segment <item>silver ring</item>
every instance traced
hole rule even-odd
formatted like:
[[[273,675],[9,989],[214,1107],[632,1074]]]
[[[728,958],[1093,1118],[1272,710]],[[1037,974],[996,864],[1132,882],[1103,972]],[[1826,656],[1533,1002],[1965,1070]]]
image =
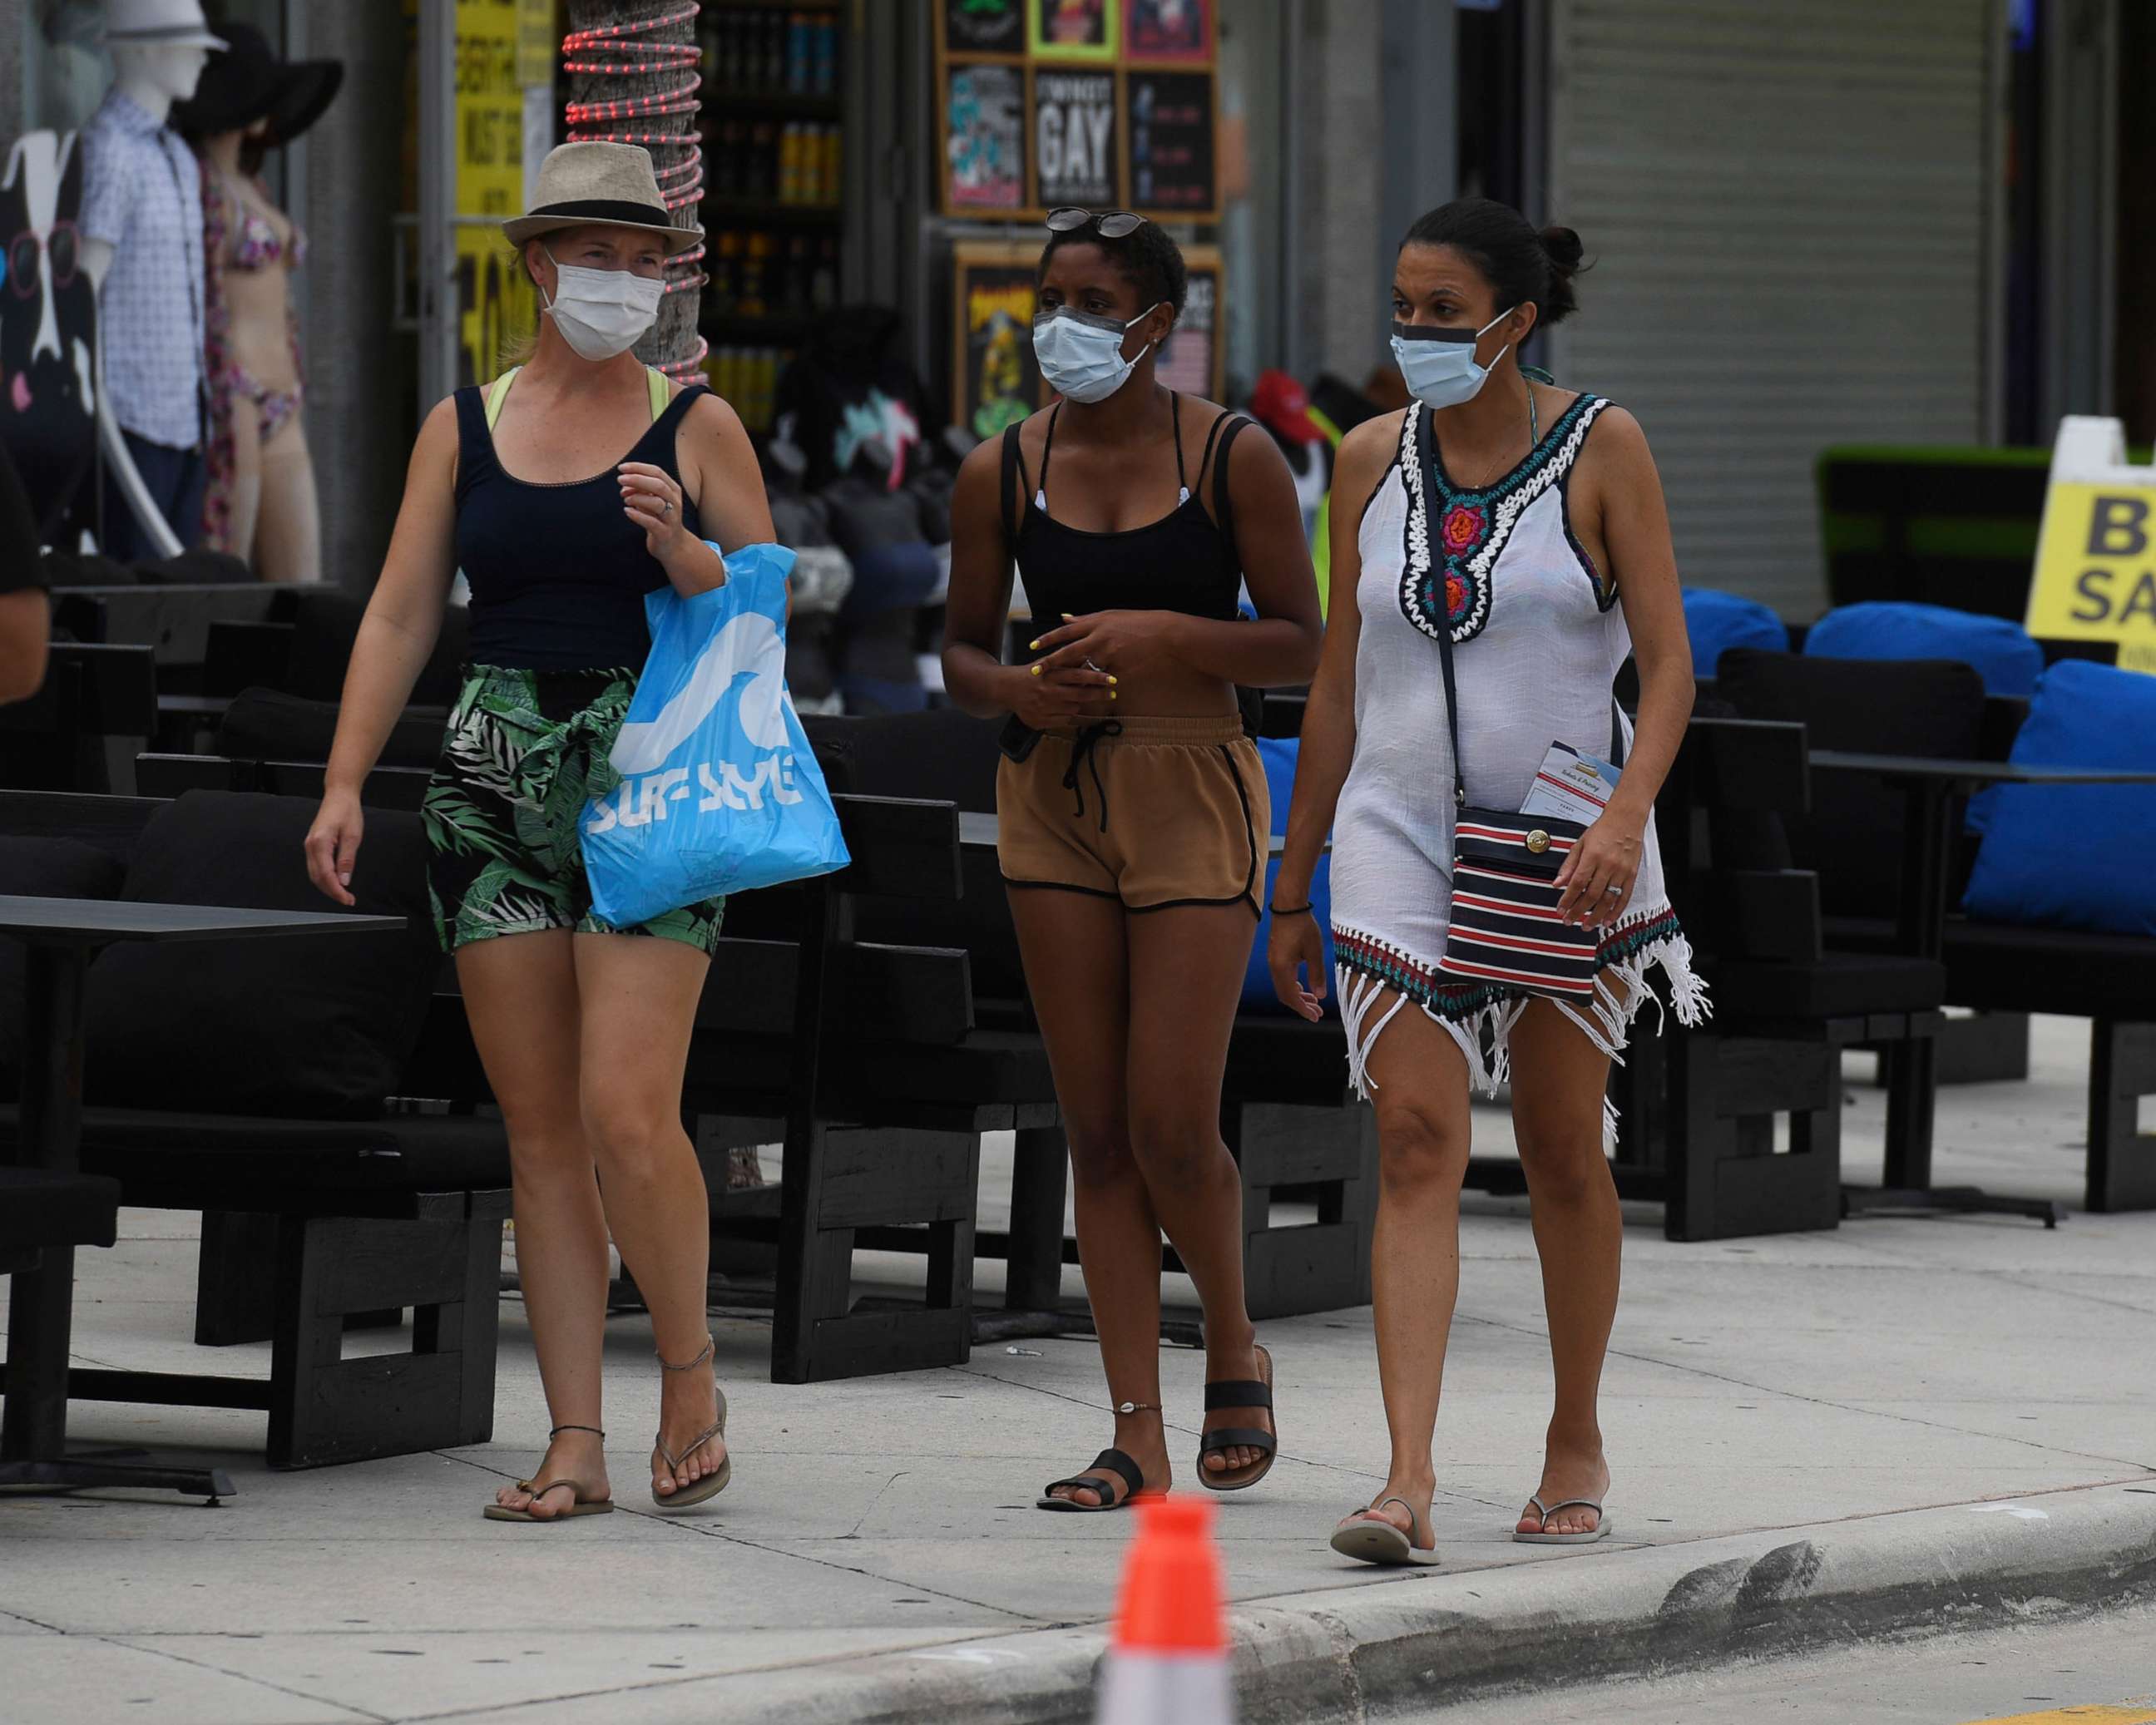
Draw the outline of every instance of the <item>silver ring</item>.
[[[1616,884],[1613,884],[1605,887],[1605,896],[1611,895],[1621,895],[1623,889],[1621,886]]]
[[[670,500],[662,500],[662,518],[670,516],[672,507]]]

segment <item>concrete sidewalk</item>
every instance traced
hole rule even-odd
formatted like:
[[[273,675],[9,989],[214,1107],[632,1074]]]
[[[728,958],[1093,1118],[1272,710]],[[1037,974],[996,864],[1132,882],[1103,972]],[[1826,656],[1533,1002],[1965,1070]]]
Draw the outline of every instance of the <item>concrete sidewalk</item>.
[[[1548,1374],[1537,1266],[1521,1205],[1470,1199],[1460,1306],[1438,1441],[1440,1568],[1399,1575],[1348,1564],[1325,1548],[1329,1527],[1382,1480],[1386,1455],[1367,1310],[1265,1325],[1277,1362],[1283,1459],[1260,1490],[1218,1499],[1247,1720],[1346,1718],[1508,1686],[2079,1605],[2156,1592],[2156,1215],[2072,1218],[2057,1231],[1998,1218],[1863,1219],[1829,1235],[1677,1247],[1643,1208],[1627,1234],[1626,1288],[1604,1389],[1614,1538],[1584,1552],[1513,1546],[1507,1535],[1537,1471]],[[608,1420],[618,1515],[542,1529],[484,1522],[479,1507],[536,1457],[546,1425],[520,1306],[507,1301],[495,1444],[300,1475],[263,1471],[259,1414],[79,1403],[74,1437],[215,1452],[241,1491],[216,1511],[169,1498],[33,1499],[0,1503],[0,1715],[12,1721],[676,1720],[1081,1719],[1129,1519],[1040,1516],[1029,1505],[1040,1484],[1085,1462],[1109,1435],[1095,1353],[1076,1341],[981,1348],[967,1368],[799,1389],[766,1383],[767,1329],[743,1319],[718,1325],[738,1477],[708,1508],[675,1518],[654,1512],[643,1484],[657,1376],[640,1319],[609,1324]],[[2034,1081],[1943,1095],[1939,1178],[2051,1197],[2078,1194],[2086,1026],[2043,1024]],[[130,1212],[119,1249],[81,1255],[76,1345],[85,1363],[203,1369],[187,1340],[195,1250],[190,1218]],[[1178,1460],[1195,1452],[1203,1358],[1171,1349],[1163,1375]],[[1880,1101],[1861,1091],[1848,1113],[1851,1177],[1876,1168]],[[266,1349],[232,1349],[216,1368],[267,1371]],[[1482,1113],[1478,1151],[1502,1140],[1502,1116]]]

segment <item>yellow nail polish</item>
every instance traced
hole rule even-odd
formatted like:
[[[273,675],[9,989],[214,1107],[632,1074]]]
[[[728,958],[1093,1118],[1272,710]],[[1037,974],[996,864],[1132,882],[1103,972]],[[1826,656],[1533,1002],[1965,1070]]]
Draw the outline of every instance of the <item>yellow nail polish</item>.
[[[1111,701],[1119,698],[1117,693],[1111,690],[1109,698]]]
[[[1037,639],[1029,643],[1029,650],[1040,650],[1040,643]]]
[[[1111,675],[1108,679],[1109,685],[1113,687],[1117,685],[1118,680]]]
[[[1043,668],[1040,665],[1035,664],[1030,669],[1030,675],[1035,677],[1041,676]]]

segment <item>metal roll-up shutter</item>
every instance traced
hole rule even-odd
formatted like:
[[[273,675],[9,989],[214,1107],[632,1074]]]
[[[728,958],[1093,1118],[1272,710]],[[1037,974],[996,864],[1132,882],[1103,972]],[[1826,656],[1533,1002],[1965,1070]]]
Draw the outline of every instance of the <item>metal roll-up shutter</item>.
[[[1605,394],[1636,413],[1646,429],[1668,492],[1680,569],[1686,582],[1752,594],[1795,621],[1810,621],[1826,603],[1814,467],[1820,449],[1838,442],[1979,442],[1984,426],[1990,301],[1988,64],[1999,8],[1977,0],[1553,0],[1549,27],[1548,218],[1578,229],[1594,267],[1578,284],[1583,311],[1553,336],[1553,367],[1562,383]]]

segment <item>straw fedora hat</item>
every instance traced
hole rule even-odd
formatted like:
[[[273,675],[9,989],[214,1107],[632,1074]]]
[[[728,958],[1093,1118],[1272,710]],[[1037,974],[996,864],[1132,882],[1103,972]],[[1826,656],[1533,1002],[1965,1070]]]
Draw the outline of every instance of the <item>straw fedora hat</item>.
[[[210,30],[199,0],[106,0],[103,38],[107,44],[117,46],[195,46],[223,51],[227,42]]]
[[[634,228],[662,235],[670,255],[688,250],[703,240],[701,228],[680,225],[660,195],[649,153],[641,146],[601,142],[575,142],[556,146],[541,165],[532,209],[503,223],[505,234],[516,245],[562,229],[595,224]]]

